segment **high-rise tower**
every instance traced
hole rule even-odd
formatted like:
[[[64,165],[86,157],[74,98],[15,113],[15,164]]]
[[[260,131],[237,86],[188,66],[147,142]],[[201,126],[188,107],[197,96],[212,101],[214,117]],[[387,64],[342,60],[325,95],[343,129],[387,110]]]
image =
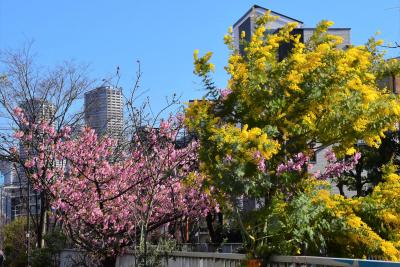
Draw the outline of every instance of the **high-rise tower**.
[[[116,138],[121,135],[123,128],[123,102],[122,91],[109,86],[102,86],[85,93],[85,119],[86,125],[94,129],[98,135],[108,135]]]

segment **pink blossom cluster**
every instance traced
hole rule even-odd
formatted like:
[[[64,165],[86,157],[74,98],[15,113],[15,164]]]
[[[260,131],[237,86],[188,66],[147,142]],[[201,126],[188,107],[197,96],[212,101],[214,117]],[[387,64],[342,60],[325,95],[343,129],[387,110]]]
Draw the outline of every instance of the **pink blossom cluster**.
[[[286,172],[299,172],[303,170],[305,165],[309,168],[312,166],[308,164],[309,160],[309,157],[305,154],[301,152],[300,152],[291,159],[288,160],[287,163],[281,163],[277,168],[277,175],[279,176]]]
[[[314,175],[319,179],[337,178],[338,177],[344,173],[349,171],[353,169],[356,165],[361,157],[361,153],[358,152],[348,159],[338,160],[335,154],[332,150],[327,151],[327,152],[325,156],[328,162],[328,164],[324,171],[324,173],[318,173]]]
[[[257,163],[257,167],[259,171],[264,172],[266,171],[266,167],[265,158],[262,156],[260,151],[256,151],[253,156]]]
[[[225,100],[228,98],[228,97],[232,92],[233,91],[227,88],[224,89],[220,89],[220,94],[222,99]]]
[[[233,160],[232,156],[229,154],[228,154],[224,157],[223,162],[226,166],[227,165],[230,164]]]
[[[108,138],[99,140],[93,130],[86,128],[78,140],[69,140],[58,144],[56,151],[69,162],[69,169],[56,178],[52,190],[55,199],[54,208],[62,211],[62,220],[79,233],[86,232],[89,226],[96,230],[89,237],[100,244],[115,245],[115,242],[125,242],[130,236],[134,236],[140,228],[145,225],[148,230],[153,230],[175,219],[185,216],[200,216],[206,214],[212,206],[208,196],[201,191],[201,176],[197,175],[197,181],[189,187],[183,184],[183,179],[193,170],[198,144],[194,143],[183,149],[175,149],[173,142],[161,142],[157,132],[152,130],[146,143],[138,137],[135,146],[126,158],[113,161],[116,147],[116,142]],[[124,237],[115,240],[116,235]]]
[[[18,155],[18,150],[14,147],[10,148],[10,152],[18,156],[23,163],[24,167],[30,170],[30,179],[34,188],[38,191],[47,190],[49,185],[52,184],[55,174],[61,171],[54,168],[60,162],[57,160],[55,150],[59,141],[60,143],[62,139],[69,138],[71,131],[71,127],[66,127],[58,132],[54,128],[51,124],[46,121],[41,121],[37,123],[28,120],[28,119],[21,108],[18,107],[13,110],[18,122],[19,130],[15,131],[14,136],[20,143],[20,155]]]
[[[26,117],[26,116],[23,111],[20,107],[17,107],[13,109],[14,114],[15,114],[19,121],[20,126],[28,126],[29,124],[29,122],[27,118]]]
[[[26,136],[34,134],[36,141],[35,146],[37,150],[24,164],[31,171],[36,189],[45,190],[50,194],[53,207],[57,212],[72,236],[83,248],[89,243],[95,250],[106,251],[110,254],[120,253],[124,246],[129,244],[144,229],[149,232],[177,219],[202,216],[217,207],[208,194],[202,193],[203,178],[197,171],[199,143],[192,141],[183,148],[176,148],[175,143],[182,120],[178,118],[161,122],[159,129],[150,129],[137,134],[128,150],[121,154],[116,140],[106,137],[100,139],[92,129],[84,128],[79,136],[74,139],[70,137],[71,128],[65,128],[57,134],[52,126],[44,122],[36,125],[29,122],[24,132],[15,135],[23,142],[27,142]],[[65,162],[65,166],[57,164],[50,168],[44,168],[49,160]],[[17,110],[21,118],[23,118],[23,111]],[[192,177],[186,182],[188,176]],[[40,132],[40,138],[36,138]]]

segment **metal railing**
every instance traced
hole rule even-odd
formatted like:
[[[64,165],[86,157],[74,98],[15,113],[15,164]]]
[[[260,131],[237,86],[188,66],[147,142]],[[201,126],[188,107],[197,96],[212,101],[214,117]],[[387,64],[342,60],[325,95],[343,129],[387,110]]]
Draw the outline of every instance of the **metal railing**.
[[[400,267],[400,262],[394,262],[374,260],[353,259],[345,258],[316,257],[314,256],[272,256],[269,261],[267,265],[269,267],[295,267],[299,266],[304,267],[322,267],[326,266],[345,267],[381,267],[393,267],[397,266]]]

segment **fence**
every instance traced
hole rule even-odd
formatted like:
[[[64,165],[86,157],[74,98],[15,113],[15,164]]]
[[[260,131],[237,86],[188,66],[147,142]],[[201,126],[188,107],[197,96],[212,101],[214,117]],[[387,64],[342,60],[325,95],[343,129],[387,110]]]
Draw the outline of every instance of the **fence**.
[[[400,262],[392,262],[372,260],[351,259],[343,258],[316,257],[310,256],[272,256],[267,264],[268,267],[338,267],[400,267]],[[184,252],[180,251],[170,253],[168,258],[164,259],[163,263],[163,267],[235,267],[244,266],[246,258],[245,254],[227,253],[191,252]],[[75,250],[66,250],[61,253],[61,262],[60,267],[72,267],[85,266],[83,265],[72,265],[72,262],[76,262],[77,259],[81,260],[84,259],[83,253]],[[130,254],[118,257],[116,267],[133,267],[135,260],[134,255]]]
[[[223,253],[194,252],[172,252],[167,259],[163,262],[163,267],[239,267],[244,262],[245,258],[245,254]],[[134,262],[134,256],[127,254],[117,259],[116,267],[133,267],[132,263]]]
[[[381,267],[400,267],[400,262],[393,262],[373,260],[350,259],[346,258],[333,258],[325,257],[303,256],[272,256],[267,266],[270,267],[295,267],[299,266],[304,267],[322,267],[326,266],[345,267]]]
[[[162,263],[163,267],[228,267],[239,267],[245,261],[245,254],[225,253],[194,252],[171,252],[168,257],[164,259]],[[89,266],[88,261],[83,251],[73,250],[63,250],[60,255],[60,267],[78,267]],[[133,254],[128,253],[117,258],[116,267],[134,267],[135,257]]]

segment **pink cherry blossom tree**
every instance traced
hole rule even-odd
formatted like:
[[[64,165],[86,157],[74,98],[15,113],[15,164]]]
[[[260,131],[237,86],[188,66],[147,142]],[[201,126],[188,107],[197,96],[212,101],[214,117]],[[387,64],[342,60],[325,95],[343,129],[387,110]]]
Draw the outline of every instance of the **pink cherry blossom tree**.
[[[121,150],[117,141],[107,137],[99,138],[92,129],[84,128],[77,138],[70,138],[70,129],[66,128],[57,135],[52,127],[44,122],[37,125],[30,124],[29,130],[24,133],[18,132],[14,135],[22,141],[29,139],[32,133],[41,131],[43,137],[37,154],[26,160],[25,167],[30,169],[36,190],[48,192],[52,205],[68,234],[76,245],[99,256],[103,266],[114,266],[116,258],[127,246],[144,245],[145,253],[148,235],[166,225],[179,219],[206,215],[214,206],[208,195],[202,192],[202,177],[196,172],[198,143],[194,140],[186,142],[185,146],[177,147],[177,141],[181,132],[182,120],[173,118],[166,121],[162,121],[158,129],[146,127],[138,129],[132,138],[129,149]],[[46,157],[51,157],[59,163],[52,169],[45,169]],[[21,122],[25,116],[17,109]]]
[[[125,98],[127,114],[124,133],[129,138],[117,141],[109,138],[99,138],[89,129],[83,129],[80,135],[72,134],[71,128],[77,129],[84,113],[72,112],[75,100],[80,98],[90,87],[91,83],[86,77],[84,69],[68,63],[48,73],[38,72],[30,56],[29,49],[0,59],[8,67],[0,79],[0,114],[7,127],[0,130],[0,160],[13,163],[16,170],[21,171],[24,177],[40,196],[40,213],[35,215],[26,210],[37,233],[36,245],[40,247],[44,246],[43,237],[49,222],[48,214],[57,214],[59,220],[77,245],[100,256],[104,265],[112,265],[117,255],[130,245],[145,244],[149,234],[159,231],[168,223],[201,215],[213,206],[207,195],[201,193],[202,177],[196,173],[198,143],[194,141],[186,142],[185,146],[176,146],[182,120],[171,120],[162,122],[159,129],[153,129],[158,123],[158,114],[153,120],[147,119],[144,109],[147,103],[137,107],[133,104],[137,101],[135,92],[139,89],[141,72],[139,67],[134,87]],[[44,104],[50,111],[43,115],[40,109]],[[177,102],[172,100],[168,106]]]

